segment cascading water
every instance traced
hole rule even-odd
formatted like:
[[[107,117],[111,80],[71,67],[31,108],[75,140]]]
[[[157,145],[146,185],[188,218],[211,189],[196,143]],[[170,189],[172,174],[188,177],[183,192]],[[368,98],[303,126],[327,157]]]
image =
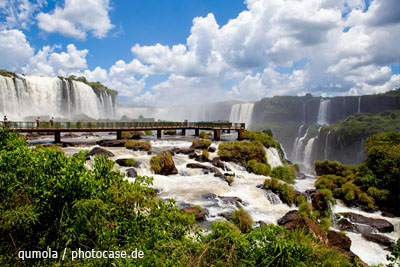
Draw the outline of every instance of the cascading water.
[[[311,168],[311,158],[313,149],[313,145],[316,138],[316,137],[309,139],[305,147],[304,155],[303,164],[306,168]]]
[[[360,113],[361,109],[361,96],[359,96],[358,99],[358,106],[357,113]]]
[[[302,159],[304,145],[304,141],[308,134],[309,130],[309,128],[308,127],[304,135],[300,138],[299,139],[295,148],[294,149],[295,154],[294,155],[294,161],[297,162],[301,162],[303,158]]]
[[[329,113],[330,103],[330,99],[321,99],[318,113],[317,122],[318,125],[328,125],[329,123]]]
[[[241,104],[236,104],[232,106],[230,115],[229,120],[230,122],[241,123],[245,123],[246,128],[249,129],[250,125],[251,125],[254,103],[239,103]]]
[[[275,148],[271,147],[267,149],[265,148],[266,155],[268,163],[271,167],[271,169],[272,169],[279,166],[283,166],[278,150]]]
[[[78,114],[84,114],[94,119],[107,118],[115,118],[116,114],[116,107],[113,97],[107,92],[100,92],[99,98],[91,87],[81,82],[63,80],[56,77],[28,76],[19,75],[13,78],[0,76],[0,115],[7,115],[10,120],[22,120],[26,117],[31,116],[45,115],[57,117],[70,118]]]

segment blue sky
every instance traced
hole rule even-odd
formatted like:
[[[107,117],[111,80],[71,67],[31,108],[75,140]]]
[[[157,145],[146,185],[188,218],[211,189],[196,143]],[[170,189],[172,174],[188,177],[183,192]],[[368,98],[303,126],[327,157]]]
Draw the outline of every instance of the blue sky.
[[[306,1],[288,0],[157,0],[89,0],[85,1],[73,0],[58,1],[44,0],[0,0],[0,68],[32,75],[54,76],[83,75],[90,80],[102,82],[119,93],[119,102],[126,104],[164,106],[186,103],[198,103],[231,99],[249,101],[275,95],[303,95],[308,92],[323,96],[368,94],[390,90],[398,86],[400,78],[400,50],[396,44],[400,43],[400,0],[310,0]]]

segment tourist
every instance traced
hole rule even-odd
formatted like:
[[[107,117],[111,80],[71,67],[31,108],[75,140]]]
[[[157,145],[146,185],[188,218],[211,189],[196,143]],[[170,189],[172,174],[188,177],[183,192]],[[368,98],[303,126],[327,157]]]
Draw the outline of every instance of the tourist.
[[[36,126],[38,129],[40,122],[40,117],[37,117],[36,122]]]
[[[55,126],[54,125],[54,118],[53,116],[50,120],[51,127]]]
[[[3,119],[4,123],[4,127],[8,127],[8,119],[5,114]]]

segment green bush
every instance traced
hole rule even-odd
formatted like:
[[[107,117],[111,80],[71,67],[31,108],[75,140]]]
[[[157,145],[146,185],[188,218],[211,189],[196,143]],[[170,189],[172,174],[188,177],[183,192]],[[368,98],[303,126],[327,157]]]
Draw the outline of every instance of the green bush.
[[[264,184],[265,189],[269,189],[280,197],[281,201],[289,205],[295,204],[296,198],[296,192],[294,188],[288,184],[279,182],[279,180],[278,180],[274,178],[270,179],[265,179]]]
[[[203,149],[202,152],[203,157],[207,158],[208,160],[209,158],[209,153],[207,149]]]
[[[136,161],[135,160],[130,158],[131,159],[127,159],[126,162],[125,161],[127,167],[134,167],[136,165]]]
[[[195,139],[193,140],[192,141],[192,147],[196,149],[207,149],[212,143],[212,141],[211,140],[203,139]]]
[[[176,130],[174,129],[167,129],[169,130],[164,130],[164,135],[176,135]]]
[[[136,148],[138,148],[142,150],[149,150],[151,149],[151,145],[150,142],[146,141],[141,141],[127,140],[129,141],[125,142],[124,146],[129,149]]]
[[[262,143],[264,147],[269,148],[269,147],[273,147],[279,149],[280,151],[280,143],[276,141],[271,137],[273,136],[266,133],[257,132],[249,131],[244,131],[242,137],[245,139],[249,139],[252,141],[258,141]]]
[[[240,229],[242,233],[247,233],[251,231],[252,229],[253,221],[250,215],[247,211],[242,208],[238,210],[235,210],[233,214],[232,220],[236,226]]]
[[[227,161],[233,161],[240,162],[246,164],[250,160],[255,160],[261,163],[265,156],[265,152],[263,147],[260,142],[249,142],[233,141],[229,142],[221,143],[218,148],[218,154],[222,160]]]
[[[273,168],[271,173],[271,177],[277,179],[282,180],[289,183],[294,183],[295,176],[291,170],[288,167],[284,166],[279,166],[275,168]]]
[[[252,172],[256,174],[265,176],[269,176],[271,172],[271,168],[269,164],[267,163],[259,163],[255,160],[251,160],[247,162],[247,166],[251,169]]]
[[[145,135],[149,136],[153,135],[153,132],[150,130],[146,130],[144,131]]]

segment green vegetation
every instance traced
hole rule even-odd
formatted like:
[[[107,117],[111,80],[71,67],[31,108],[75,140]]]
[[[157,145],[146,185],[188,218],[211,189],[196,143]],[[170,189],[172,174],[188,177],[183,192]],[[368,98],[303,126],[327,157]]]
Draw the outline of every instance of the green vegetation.
[[[17,76],[18,75],[14,73],[6,70],[0,70],[0,75],[6,77],[12,78],[16,78]]]
[[[147,150],[147,151],[151,149],[151,146],[150,142],[146,141],[141,141],[127,140],[129,141],[125,142],[125,147],[129,149],[136,148],[138,148],[140,150]]]
[[[203,149],[202,152],[203,157],[206,157],[204,158],[209,159],[209,153],[207,149]]]
[[[127,159],[125,162],[126,166],[129,167],[134,167],[136,165],[136,161],[134,159],[130,158],[131,159]]]
[[[165,151],[160,154],[152,157],[150,161],[151,170],[156,174],[166,175],[170,174],[170,172],[175,166],[172,157],[170,153],[166,151]]]
[[[220,144],[218,148],[218,155],[220,156],[221,160],[228,161],[240,162],[246,164],[250,160],[254,160],[257,162],[266,162],[265,156],[265,152],[262,143],[255,141],[251,142],[231,141],[233,142],[228,142]]]
[[[192,147],[196,149],[207,149],[212,143],[212,141],[207,139],[196,139],[192,140]]]
[[[289,205],[295,204],[296,200],[296,193],[295,189],[291,186],[285,183],[283,183],[278,180],[274,178],[270,179],[265,179],[264,184],[265,189],[269,189],[270,190],[274,193],[278,195],[282,202],[283,202]]]
[[[149,136],[153,135],[153,132],[150,130],[146,130],[144,131],[145,135]]]
[[[100,93],[101,92],[107,92],[112,95],[117,95],[118,93],[117,91],[109,89],[104,85],[99,82],[91,82],[87,81],[86,77],[77,77],[74,75],[72,75],[67,78],[65,78],[66,80],[73,81],[71,80],[82,82],[93,88],[93,89],[98,96]],[[60,76],[59,77],[60,79],[64,79],[64,78]]]
[[[203,131],[202,130],[199,134],[199,137],[203,139],[208,138],[209,137],[207,133]]]
[[[234,181],[234,176],[228,176],[227,175],[226,180],[228,183],[228,185],[231,185]]]
[[[194,214],[189,215],[182,213],[172,200],[165,201],[158,198],[153,188],[151,188],[152,178],[146,177],[137,177],[134,182],[129,183],[119,171],[113,168],[114,163],[105,157],[95,157],[92,169],[86,168],[85,151],[69,157],[55,149],[43,147],[35,150],[30,149],[26,142],[4,128],[0,128],[0,243],[0,265],[5,266],[61,266],[152,266],[352,266],[352,262],[340,253],[318,242],[312,235],[301,230],[289,232],[283,227],[270,225],[255,229],[247,233],[242,233],[233,225],[227,222],[217,222],[212,225],[212,230],[208,235],[204,235],[194,227]],[[61,264],[59,259],[65,247],[68,253],[79,249],[89,251],[132,251],[133,247],[144,252],[144,259],[125,258],[111,259],[102,258],[76,259],[73,263],[68,256]],[[47,251],[49,247],[58,253],[58,259],[26,259],[23,263],[18,257],[18,251]],[[239,222],[243,222],[243,216],[238,216]]]
[[[232,219],[233,223],[237,226],[242,233],[247,233],[251,231],[252,229],[253,221],[250,215],[245,209],[241,208],[242,209],[236,210],[234,211]]]
[[[251,169],[252,172],[256,174],[265,176],[269,176],[271,172],[271,168],[269,164],[267,163],[260,163],[253,159],[254,160],[250,160],[247,162],[247,166]]]
[[[277,179],[282,180],[289,183],[294,183],[295,175],[295,171],[293,172],[294,169],[291,168],[286,166],[279,166],[272,169],[271,176],[273,178]]]
[[[372,136],[366,140],[366,147],[367,157],[360,166],[345,166],[337,162],[324,161],[315,163],[317,175],[321,175],[315,184],[318,189],[331,189],[335,194],[349,205],[357,203],[374,210],[377,207],[390,207],[394,213],[400,213],[399,207],[400,201],[399,193],[400,154],[400,133],[392,132],[382,133]]]
[[[243,138],[245,139],[249,139],[252,141],[258,141],[262,143],[266,148],[272,147],[276,148],[280,150],[281,148],[279,142],[278,142],[273,139],[271,134],[258,132],[250,131],[244,131],[243,134]]]

